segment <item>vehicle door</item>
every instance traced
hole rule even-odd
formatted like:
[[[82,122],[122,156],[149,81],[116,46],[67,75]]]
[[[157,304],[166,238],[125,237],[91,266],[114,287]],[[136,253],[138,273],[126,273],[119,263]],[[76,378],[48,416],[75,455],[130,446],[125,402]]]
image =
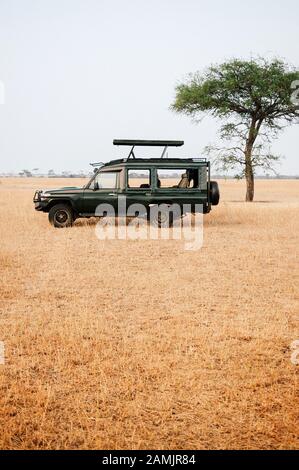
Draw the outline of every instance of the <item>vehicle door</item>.
[[[125,188],[126,204],[127,210],[133,205],[139,204],[141,210],[141,204],[144,208],[144,213],[146,213],[146,209],[151,202],[152,196],[152,170],[149,168],[135,167],[133,168],[126,168],[125,179]]]
[[[160,203],[178,204],[181,208],[184,205],[191,205],[192,208],[196,202],[200,202],[198,198],[199,195],[198,168],[193,168],[171,167],[167,168],[163,167],[157,167],[156,172],[156,183],[153,195],[153,202]]]
[[[119,192],[120,170],[104,170],[97,173],[89,185],[84,191],[83,209],[84,215],[95,215],[96,209],[101,203],[109,204],[113,207],[114,211],[117,211],[118,198]]]

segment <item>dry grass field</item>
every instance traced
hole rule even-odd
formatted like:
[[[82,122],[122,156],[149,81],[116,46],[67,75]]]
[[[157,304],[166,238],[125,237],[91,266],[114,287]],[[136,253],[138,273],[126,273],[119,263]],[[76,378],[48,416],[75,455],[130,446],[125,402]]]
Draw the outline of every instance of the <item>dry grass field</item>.
[[[46,214],[34,212],[32,201],[34,188],[79,184],[80,180],[2,179],[0,183],[0,310],[0,338],[5,344],[5,364],[0,366],[0,420],[1,426],[0,447],[7,449],[234,449],[291,449],[299,447],[298,428],[298,366],[291,364],[291,342],[299,338],[298,325],[299,305],[298,284],[299,181],[256,181],[256,203],[244,204],[244,182],[220,181],[221,203],[205,216],[203,249],[185,252],[182,240],[98,240],[95,234],[95,221],[76,221],[74,228],[60,230],[50,227]]]

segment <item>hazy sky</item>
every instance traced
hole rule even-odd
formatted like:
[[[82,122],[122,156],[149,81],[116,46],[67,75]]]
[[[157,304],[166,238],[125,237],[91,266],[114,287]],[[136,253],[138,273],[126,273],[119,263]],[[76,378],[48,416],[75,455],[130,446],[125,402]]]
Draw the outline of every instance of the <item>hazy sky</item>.
[[[248,2],[233,0],[218,1],[180,0],[0,0],[0,80],[5,86],[5,103],[0,105],[0,171],[18,171],[24,168],[87,170],[91,161],[106,161],[121,155],[124,149],[111,146],[113,138],[184,139],[186,145],[181,149],[172,151],[171,155],[200,156],[204,146],[215,140],[218,123],[208,118],[196,126],[189,118],[172,113],[168,108],[174,97],[174,86],[189,73],[233,57],[249,58],[252,54],[269,57],[278,56],[299,67],[298,27],[299,17],[299,0],[252,0]],[[299,174],[298,153],[298,126],[293,126],[282,134],[273,146],[273,151],[287,156],[280,169],[281,173]]]

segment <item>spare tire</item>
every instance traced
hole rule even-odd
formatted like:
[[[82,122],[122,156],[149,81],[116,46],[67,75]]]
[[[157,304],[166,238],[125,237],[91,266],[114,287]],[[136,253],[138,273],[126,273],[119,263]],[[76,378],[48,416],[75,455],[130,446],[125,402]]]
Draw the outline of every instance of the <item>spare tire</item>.
[[[215,181],[210,181],[210,200],[213,206],[214,205],[218,205],[220,198],[220,193],[218,183]]]

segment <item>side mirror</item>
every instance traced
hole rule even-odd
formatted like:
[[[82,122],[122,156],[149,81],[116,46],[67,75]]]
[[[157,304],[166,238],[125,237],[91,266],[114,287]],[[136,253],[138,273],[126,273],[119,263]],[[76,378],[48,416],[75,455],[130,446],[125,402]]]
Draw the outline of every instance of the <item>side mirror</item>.
[[[98,181],[97,183],[95,180],[93,190],[95,191],[99,189]]]

